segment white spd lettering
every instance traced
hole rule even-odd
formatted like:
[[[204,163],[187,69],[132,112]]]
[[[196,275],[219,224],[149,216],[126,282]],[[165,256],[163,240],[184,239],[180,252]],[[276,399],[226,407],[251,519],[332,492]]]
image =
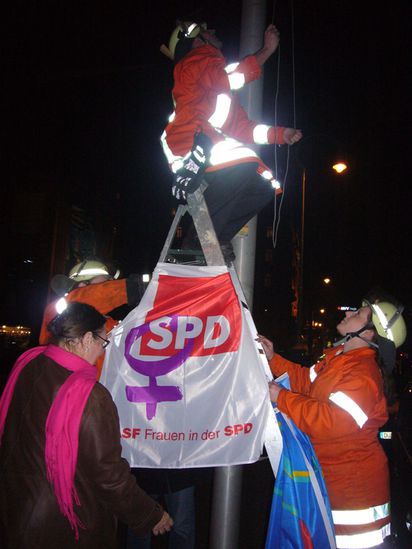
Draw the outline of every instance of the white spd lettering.
[[[183,349],[185,345],[187,339],[193,339],[201,334],[203,328],[203,324],[201,320],[197,317],[191,316],[184,316],[178,318],[178,325],[176,337],[175,349]]]
[[[175,336],[175,343],[174,347],[177,349],[183,349],[187,343],[188,340],[198,338],[203,332],[204,344],[204,348],[207,349],[217,347],[223,344],[230,337],[230,324],[226,317],[220,315],[207,317],[206,322],[199,318],[194,316],[179,316],[177,324],[176,335],[170,328],[171,317],[165,316],[152,321],[149,325],[150,329],[149,333],[153,336],[147,342],[148,347],[157,350],[167,349],[172,343]]]
[[[228,321],[225,317],[221,316],[212,316],[207,318],[204,347],[206,349],[216,347],[224,343],[228,338],[230,334],[230,326]],[[220,333],[214,338],[216,326],[220,329]]]
[[[169,317],[162,317],[150,323],[150,330],[153,335],[159,336],[162,340],[158,341],[151,338],[147,345],[153,349],[163,349],[168,347],[172,343],[173,335],[167,327],[168,324],[170,324],[171,318]]]

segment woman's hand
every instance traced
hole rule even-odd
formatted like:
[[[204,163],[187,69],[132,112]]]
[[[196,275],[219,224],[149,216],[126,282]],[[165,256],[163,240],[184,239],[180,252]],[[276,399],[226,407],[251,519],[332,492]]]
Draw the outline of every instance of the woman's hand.
[[[270,381],[272,382],[269,382],[269,388],[270,400],[275,403],[276,401],[277,403],[278,396],[280,392],[283,388],[278,384],[274,381]]]
[[[173,520],[167,512],[165,511],[162,516],[162,517],[158,523],[153,527],[152,531],[154,535],[164,534],[165,533],[171,530],[171,529],[173,525]]]
[[[274,350],[272,341],[269,340],[269,339],[262,335],[258,334],[258,336],[255,340],[260,343],[262,346],[269,362],[273,357],[274,355]]]

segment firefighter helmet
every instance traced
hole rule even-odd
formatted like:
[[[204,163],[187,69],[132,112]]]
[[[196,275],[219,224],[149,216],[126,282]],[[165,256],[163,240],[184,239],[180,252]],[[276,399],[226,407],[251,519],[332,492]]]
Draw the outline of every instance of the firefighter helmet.
[[[396,348],[402,345],[406,338],[406,327],[405,322],[402,316],[403,306],[396,307],[393,303],[387,302],[368,303],[365,300],[364,305],[370,306],[372,313],[372,322],[379,336],[380,336],[393,342]]]
[[[172,60],[176,59],[175,58],[176,48],[180,40],[192,40],[196,38],[202,31],[207,29],[206,23],[199,24],[194,22],[186,21],[178,21],[176,27],[173,31],[170,37],[168,47],[163,43],[160,49],[162,53],[163,53]]]
[[[108,267],[103,263],[99,261],[91,260],[86,260],[76,265],[70,270],[69,274],[69,278],[75,282],[84,282],[92,279],[98,276],[105,276],[112,277]]]

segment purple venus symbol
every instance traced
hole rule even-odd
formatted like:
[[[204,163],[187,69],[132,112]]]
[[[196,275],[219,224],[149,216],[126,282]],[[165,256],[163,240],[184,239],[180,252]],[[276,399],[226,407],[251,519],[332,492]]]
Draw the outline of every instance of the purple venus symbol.
[[[149,421],[156,415],[156,408],[158,403],[163,402],[172,402],[181,400],[183,396],[179,387],[175,386],[158,386],[156,377],[165,375],[176,369],[183,364],[190,355],[193,348],[194,343],[193,339],[189,339],[187,344],[183,349],[173,356],[161,360],[151,361],[146,361],[132,356],[131,349],[135,341],[147,333],[150,329],[150,323],[146,323],[130,330],[125,341],[125,350],[124,354],[128,363],[136,372],[149,377],[149,385],[141,387],[133,386],[126,386],[126,397],[130,402],[139,403],[146,403],[146,416]],[[169,326],[172,332],[176,332],[178,323],[178,316],[172,314],[170,322],[166,321],[159,324],[162,326]]]

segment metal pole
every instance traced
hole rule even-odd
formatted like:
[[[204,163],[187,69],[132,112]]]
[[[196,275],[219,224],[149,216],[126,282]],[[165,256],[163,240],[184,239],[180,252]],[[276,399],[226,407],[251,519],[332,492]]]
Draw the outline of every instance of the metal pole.
[[[248,222],[243,235],[234,237],[233,245],[236,256],[235,267],[250,310],[253,305],[253,297],[256,241],[257,216]],[[262,40],[265,28],[266,12],[266,0],[243,0],[240,47],[240,59],[246,55],[259,50],[262,45]],[[241,103],[252,120],[260,120],[262,111],[263,77],[247,85],[241,93]]]
[[[242,476],[242,466],[215,467],[211,520],[210,549],[238,549]],[[248,223],[247,235],[234,238],[233,244],[236,256],[236,268],[243,291],[250,309],[252,308],[253,302],[254,271],[256,238],[256,217]],[[262,45],[262,39],[265,27],[265,18],[266,4],[265,0],[243,0],[240,49],[240,57],[260,49]],[[242,102],[251,119],[259,119],[261,114],[263,86],[262,79],[249,84],[246,88],[246,94],[242,96]]]
[[[240,506],[241,501],[242,479],[242,466],[237,466],[219,467],[215,469],[213,489],[213,498],[211,516],[211,526],[210,549],[238,549]]]

